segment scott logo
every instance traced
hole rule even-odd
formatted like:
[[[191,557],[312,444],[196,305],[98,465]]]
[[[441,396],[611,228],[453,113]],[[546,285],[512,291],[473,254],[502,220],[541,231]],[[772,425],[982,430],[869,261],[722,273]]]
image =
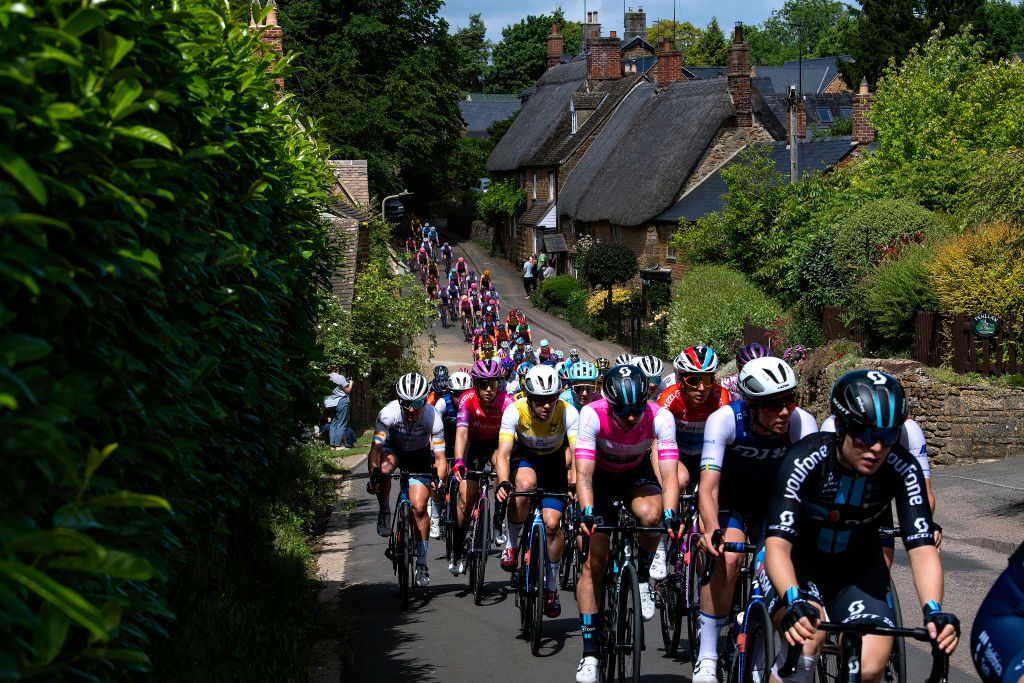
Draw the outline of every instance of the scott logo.
[[[789,511],[783,511],[780,515],[780,525],[784,527],[793,527],[795,520],[793,512]]]
[[[865,608],[864,604],[862,600],[857,600],[849,605],[848,609],[850,616],[855,616],[861,614]]]

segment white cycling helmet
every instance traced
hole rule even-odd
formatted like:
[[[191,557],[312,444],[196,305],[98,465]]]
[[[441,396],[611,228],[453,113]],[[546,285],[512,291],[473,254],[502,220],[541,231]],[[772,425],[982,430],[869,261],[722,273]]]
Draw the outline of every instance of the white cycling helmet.
[[[528,395],[543,397],[557,396],[561,391],[561,381],[554,367],[543,365],[539,365],[530,369],[525,378],[523,388]]]
[[[738,384],[741,394],[748,400],[755,400],[791,391],[797,387],[797,378],[793,369],[783,360],[773,357],[754,358],[745,364],[739,375]]]
[[[673,367],[677,372],[690,374],[707,373],[715,373],[719,366],[719,360],[717,354],[709,347],[702,344],[684,349],[673,362]]]
[[[640,357],[637,364],[649,379],[655,384],[659,383],[664,369],[664,363],[658,358],[651,355]]]
[[[533,352],[533,346],[530,344],[526,344],[524,348],[525,353],[529,354]]]
[[[413,401],[423,399],[427,396],[429,390],[429,386],[425,377],[418,373],[409,373],[399,378],[395,386],[396,393],[401,400]]]
[[[629,365],[634,364],[634,359],[632,355],[625,352],[620,354],[615,358],[614,365]]]
[[[453,391],[466,391],[472,388],[472,379],[470,375],[462,370],[451,375],[448,382],[449,388]]]

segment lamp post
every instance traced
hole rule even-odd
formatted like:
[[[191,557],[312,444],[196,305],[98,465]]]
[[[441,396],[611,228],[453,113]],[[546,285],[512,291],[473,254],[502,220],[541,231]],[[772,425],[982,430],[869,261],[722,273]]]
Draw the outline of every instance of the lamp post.
[[[393,195],[387,196],[382,200],[381,205],[381,216],[383,220],[386,220],[385,215],[385,207],[387,200],[394,199],[414,194],[404,189],[400,193]]]

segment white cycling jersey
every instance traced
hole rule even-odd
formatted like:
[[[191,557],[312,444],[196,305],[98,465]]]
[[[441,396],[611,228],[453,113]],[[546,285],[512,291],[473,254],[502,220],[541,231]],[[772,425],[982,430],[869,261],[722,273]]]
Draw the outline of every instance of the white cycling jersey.
[[[426,404],[417,419],[411,423],[406,422],[398,400],[393,400],[383,407],[377,417],[374,430],[373,443],[385,445],[402,452],[410,452],[430,448],[436,453],[443,454],[445,450],[444,429],[441,415],[432,405]]]
[[[759,461],[781,459],[788,447],[807,435],[817,431],[817,422],[811,414],[799,407],[795,408],[790,418],[790,426],[787,440],[783,443],[778,438],[761,437],[751,432],[743,436],[737,444],[737,413],[730,404],[717,410],[708,417],[704,427],[704,441],[700,464],[701,470],[721,471],[727,450],[734,450],[737,455]]]
[[[926,441],[920,425],[912,419],[908,418],[902,426],[899,442],[911,455],[916,457],[923,470],[925,479],[930,479],[930,467],[928,462]],[[819,432],[835,432],[835,416],[831,415],[822,422]]]

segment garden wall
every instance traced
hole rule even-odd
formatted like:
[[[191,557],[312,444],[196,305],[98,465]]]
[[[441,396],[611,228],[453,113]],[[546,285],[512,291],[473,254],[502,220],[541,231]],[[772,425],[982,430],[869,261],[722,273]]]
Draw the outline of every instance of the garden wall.
[[[959,386],[948,384],[927,374],[923,365],[915,361],[896,359],[861,359],[855,366],[840,361],[829,367],[821,386],[811,389],[817,400],[805,407],[820,421],[828,414],[827,399],[830,382],[847,370],[858,368],[879,368],[897,376],[905,387],[910,405],[910,415],[921,424],[927,440],[930,461],[939,464],[963,464],[971,461],[1024,455],[1024,390],[981,385]]]

